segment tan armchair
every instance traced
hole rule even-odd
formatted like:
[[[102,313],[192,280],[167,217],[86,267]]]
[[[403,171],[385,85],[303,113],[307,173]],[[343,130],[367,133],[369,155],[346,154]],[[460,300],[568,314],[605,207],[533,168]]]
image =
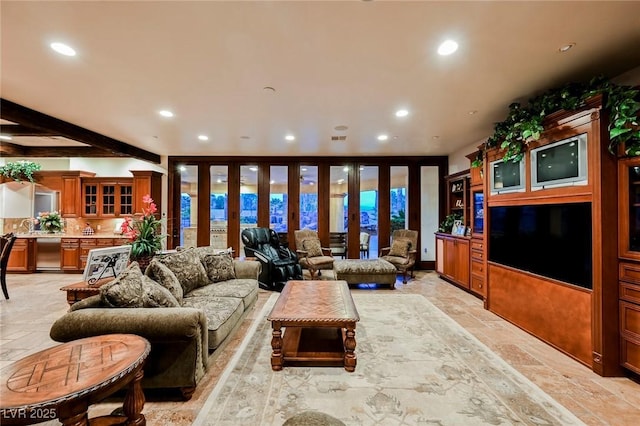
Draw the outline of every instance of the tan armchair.
[[[410,230],[395,230],[392,235],[392,242],[391,247],[386,247],[381,249],[379,258],[383,259],[393,264],[399,272],[403,273],[403,284],[407,283],[406,275],[409,270],[411,271],[411,278],[413,278],[414,267],[416,259],[417,249],[418,231]]]
[[[317,233],[318,232],[308,229],[294,231],[296,247],[296,252],[299,258],[299,262],[302,268],[308,269],[312,280],[317,272],[321,276],[321,270],[329,270],[333,269],[334,259],[330,248],[321,247],[321,243]]]

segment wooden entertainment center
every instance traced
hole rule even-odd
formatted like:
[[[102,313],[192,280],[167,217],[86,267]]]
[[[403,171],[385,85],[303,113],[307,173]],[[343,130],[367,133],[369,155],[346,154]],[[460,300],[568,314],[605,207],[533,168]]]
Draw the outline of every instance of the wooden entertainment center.
[[[553,346],[603,376],[617,376],[640,372],[640,158],[626,159],[609,153],[608,112],[603,108],[601,95],[590,99],[582,109],[575,111],[560,111],[546,116],[544,132],[539,140],[529,143],[520,167],[508,167],[509,175],[521,173],[520,180],[503,184],[493,175],[505,153],[498,148],[485,152],[482,167],[471,167],[469,172],[448,176],[446,189],[451,190],[452,182],[463,178],[468,186],[464,199],[464,223],[472,229],[471,237],[436,233],[437,271],[441,277],[483,298],[486,308]],[[580,173],[572,179],[555,179],[547,186],[541,164],[549,168],[559,164],[546,162],[555,155],[551,149],[565,142],[576,152],[570,155],[580,163]],[[519,223],[522,228],[536,223],[544,210],[546,231],[531,240],[512,234],[515,228],[509,225],[514,211],[524,211]],[[549,244],[535,252],[527,251],[527,241],[541,242],[548,236]],[[475,221],[473,213],[482,210],[482,222]],[[544,252],[528,266],[526,256],[537,257],[537,252]],[[483,199],[482,208],[472,207],[474,200]],[[567,223],[575,212],[580,212],[579,220]],[[470,160],[477,157],[474,153],[467,156]]]

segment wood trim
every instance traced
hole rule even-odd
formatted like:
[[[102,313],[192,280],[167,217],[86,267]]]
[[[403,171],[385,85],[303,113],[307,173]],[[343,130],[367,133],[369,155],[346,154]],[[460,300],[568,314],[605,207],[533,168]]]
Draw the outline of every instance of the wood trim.
[[[161,162],[160,155],[142,149],[118,140],[103,135],[87,129],[15,103],[2,98],[0,98],[0,118],[37,130],[54,133],[60,136],[83,143],[108,152],[115,156],[123,155],[128,157],[132,157],[158,164]],[[32,151],[28,148],[27,152]]]

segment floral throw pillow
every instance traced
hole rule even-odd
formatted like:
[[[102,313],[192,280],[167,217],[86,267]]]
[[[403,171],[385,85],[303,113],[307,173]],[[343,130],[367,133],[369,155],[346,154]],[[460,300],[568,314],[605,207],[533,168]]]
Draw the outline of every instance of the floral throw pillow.
[[[208,282],[207,274],[201,261],[195,249],[188,249],[164,256],[156,256],[157,260],[169,268],[177,278],[185,294],[187,294],[194,289],[207,284]]]
[[[226,254],[205,255],[203,259],[203,264],[207,273],[209,280],[214,283],[228,280],[236,278],[235,271],[233,264],[233,260],[230,255]]]
[[[177,301],[181,303],[183,299],[183,289],[178,279],[172,271],[167,266],[155,259],[154,258],[146,269],[145,274],[159,284],[170,291]]]
[[[407,258],[408,254],[411,247],[411,243],[410,240],[402,238],[398,238],[393,241],[390,249],[389,256],[402,257]]]
[[[316,257],[323,256],[320,240],[315,238],[308,238],[303,240],[303,250],[307,252],[307,257]]]
[[[100,297],[104,305],[111,307],[126,308],[161,307],[163,306],[170,307],[177,307],[179,305],[175,297],[166,289],[142,273],[137,262],[132,262],[116,279],[104,285],[100,289]]]

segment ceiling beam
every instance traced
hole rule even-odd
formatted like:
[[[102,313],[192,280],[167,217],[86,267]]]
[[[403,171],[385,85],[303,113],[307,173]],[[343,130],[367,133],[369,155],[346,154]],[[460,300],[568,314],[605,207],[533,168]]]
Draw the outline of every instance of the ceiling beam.
[[[0,157],[12,157],[16,156],[27,157],[98,157],[102,158],[107,157],[129,157],[125,154],[121,153],[115,153],[97,148],[93,147],[71,147],[67,146],[53,147],[41,147],[23,146],[2,142],[0,149]],[[12,145],[6,150],[5,145]]]
[[[160,164],[160,155],[142,149],[92,131],[56,118],[20,105],[2,98],[0,98],[0,118],[28,127],[35,129],[49,132],[53,132],[57,135],[89,145],[121,156],[132,157],[157,164]]]
[[[15,136],[61,136],[56,133],[49,131],[41,130],[21,125],[14,125],[4,124],[0,126],[0,134],[4,135]]]

